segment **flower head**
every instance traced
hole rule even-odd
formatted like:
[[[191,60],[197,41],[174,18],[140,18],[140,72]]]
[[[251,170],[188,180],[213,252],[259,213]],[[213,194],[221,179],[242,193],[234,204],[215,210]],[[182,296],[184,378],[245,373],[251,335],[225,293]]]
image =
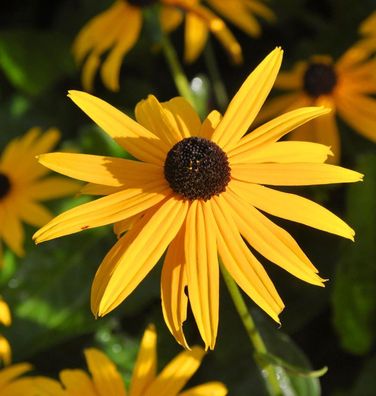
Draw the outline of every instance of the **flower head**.
[[[270,118],[283,111],[291,110],[302,106],[311,105],[325,106],[332,109],[332,112],[311,122],[299,128],[288,136],[291,140],[310,141],[321,143],[330,146],[334,155],[329,161],[333,163],[338,163],[340,159],[340,138],[336,121],[337,114],[357,132],[376,143],[376,100],[372,97],[376,92],[376,59],[369,57],[369,52],[357,44],[344,53],[335,63],[330,56],[314,56],[307,61],[297,63],[292,70],[280,73],[276,81],[275,88],[292,91],[278,96],[267,103],[261,114],[260,121]]]
[[[207,8],[200,4],[199,0],[116,0],[112,6],[88,22],[79,33],[73,45],[73,52],[77,62],[84,63],[82,77],[83,87],[90,92],[93,88],[93,80],[101,62],[101,56],[107,52],[107,56],[101,67],[101,75],[103,82],[108,89],[115,91],[119,90],[119,78],[122,59],[135,45],[140,35],[143,21],[143,9],[154,4],[160,3],[160,20],[162,29],[166,32],[173,30],[185,19],[185,60],[191,62],[198,58],[204,47],[210,30],[219,40],[235,62],[240,62],[242,58],[240,46],[230,31],[222,20]]]
[[[69,396],[79,395],[92,396],[186,396],[202,395],[223,396],[227,395],[227,389],[222,383],[216,382],[207,383],[182,392],[181,390],[199,367],[205,352],[201,348],[195,347],[190,351],[183,352],[176,356],[157,376],[157,338],[154,326],[149,326],[142,339],[139,354],[133,372],[129,392],[127,392],[122,378],[113,362],[102,352],[94,348],[85,349],[85,356],[91,377],[84,371],[79,369],[73,370],[63,370],[60,374],[60,378],[65,390],[64,395]]]
[[[245,135],[264,102],[276,78],[282,59],[282,51],[278,48],[267,56],[246,80],[233,99],[223,117],[215,110],[202,122],[187,101],[179,97],[161,104],[153,95],[136,106],[136,122],[102,100],[83,92],[71,91],[69,97],[117,142],[140,161],[90,155],[55,153],[40,155],[40,162],[51,169],[90,183],[84,191],[105,196],[94,201],[74,208],[58,216],[34,235],[37,243],[113,222],[119,239],[100,265],[93,282],[91,299],[92,311],[97,316],[103,316],[119,305],[140,283],[167,249],[162,272],[161,288],[163,313],[168,327],[179,343],[187,347],[182,328],[187,312],[188,298],[202,338],[207,347],[213,348],[216,340],[219,310],[219,276],[218,253],[231,276],[248,295],[277,322],[284,305],[266,271],[244,241],[268,259],[304,281],[321,286],[323,282],[314,266],[289,234],[266,217],[261,211],[352,239],[354,231],[332,213],[311,201],[293,194],[278,191],[264,185],[283,186],[321,184],[359,181],[363,176],[356,172],[324,163],[330,152],[329,148],[320,144],[304,142],[277,142],[280,138],[311,119],[327,114],[331,110],[315,107],[301,108],[280,116]]]
[[[49,172],[39,164],[35,157],[52,149],[61,135],[56,129],[51,129],[42,134],[40,128],[31,128],[24,136],[12,140],[5,148],[0,156],[0,214],[1,218],[0,237],[8,246],[11,250],[19,256],[23,256],[24,252],[23,248],[24,232],[21,223],[23,221],[33,226],[41,227],[52,218],[52,214],[38,202],[69,195],[78,191],[79,187],[78,183],[58,177],[43,177]]]

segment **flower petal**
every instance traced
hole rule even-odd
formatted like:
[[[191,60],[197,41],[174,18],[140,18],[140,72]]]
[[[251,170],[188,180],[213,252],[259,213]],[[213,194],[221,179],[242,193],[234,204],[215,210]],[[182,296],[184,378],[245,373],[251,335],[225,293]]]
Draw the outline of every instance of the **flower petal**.
[[[78,369],[66,369],[61,371],[59,375],[61,381],[65,388],[65,392],[70,396],[83,396],[81,395],[90,396],[95,396],[99,394],[96,391],[92,380],[86,372],[82,370]]]
[[[219,313],[219,271],[215,233],[213,231],[215,224],[211,210],[206,203],[197,200],[192,202],[187,217],[185,240],[186,268],[189,300],[198,328],[207,348],[214,349],[217,334]]]
[[[225,202],[222,202],[223,208],[231,212],[236,225],[239,231],[252,247],[273,263],[279,266],[300,279],[309,283],[319,286],[323,286],[323,281],[317,274],[317,270],[303,252],[291,235],[268,219],[252,206],[247,204],[239,197],[229,191],[223,195],[228,204],[225,207]]]
[[[240,139],[246,132],[254,120],[266,99],[273,85],[281,64],[283,52],[280,48],[277,48],[265,58],[249,76],[243,84],[232,100],[222,120],[216,129],[213,135],[212,140],[228,151],[235,147]]]
[[[213,134],[215,130],[219,124],[222,118],[222,117],[221,113],[215,110],[212,110],[202,124],[200,130],[197,134],[198,135],[194,134],[194,136],[197,136],[211,140]]]
[[[185,287],[187,286],[186,265],[184,246],[185,227],[183,226],[169,246],[163,266],[161,278],[161,291],[162,307],[164,319],[170,331],[180,345],[187,349],[190,349],[186,341],[183,330],[183,323],[186,319],[187,313],[188,299],[185,293]]]
[[[219,382],[208,382],[208,383],[201,385],[195,387],[181,393],[179,393],[179,396],[209,396],[207,395],[214,396],[226,396],[228,393],[228,391],[224,384],[223,384]]]
[[[145,391],[154,380],[156,376],[157,364],[157,337],[155,327],[151,324],[145,331],[141,343],[140,348],[133,371],[129,394],[132,396],[143,396]]]
[[[199,56],[202,52],[206,44],[208,36],[208,28],[207,24],[199,17],[192,13],[187,13],[185,20],[185,37],[184,54],[184,58],[185,62],[190,63],[194,62]]]
[[[153,183],[145,184],[143,188],[133,188],[124,190],[98,199],[71,209],[63,213],[56,217],[34,234],[33,239],[38,243],[91,228],[113,223],[135,215],[155,205],[169,195],[170,191],[164,182],[157,181]]]
[[[218,250],[224,265],[236,282],[252,300],[277,322],[280,323],[278,316],[284,307],[284,305],[267,273],[259,262],[253,255],[244,243],[234,222],[229,213],[222,206],[223,197],[219,196],[211,199],[213,213],[217,226],[217,236]]]
[[[44,225],[53,218],[52,214],[48,209],[41,205],[35,202],[27,200],[23,200],[25,201],[20,202],[18,209],[18,214],[22,220],[31,225],[36,227],[40,227]]]
[[[118,241],[106,256],[96,273],[92,288],[91,303],[93,313],[97,316],[103,316],[112,310],[124,300],[139,284],[155,265],[179,230],[185,218],[188,208],[188,202],[182,201],[172,197],[159,206],[148,211],[131,229],[127,234]]]
[[[186,351],[181,353],[172,360],[162,371],[146,391],[143,396],[166,396],[177,395],[178,393],[184,386],[196,371],[199,367],[204,354],[203,348],[193,347],[191,351]]]
[[[61,177],[48,177],[36,182],[27,186],[27,190],[25,193],[25,195],[34,200],[45,201],[75,194],[80,190],[81,185],[75,181],[66,179]]]
[[[337,166],[328,164],[314,163],[285,163],[281,164],[277,163],[255,164],[250,163],[246,164],[237,164],[232,166],[231,173],[232,178],[246,182],[279,186],[318,185],[324,184],[357,182],[363,180],[363,175],[355,171]]]
[[[14,379],[29,371],[31,371],[33,367],[28,363],[19,363],[3,368],[0,372],[0,389],[4,388],[4,387]]]
[[[0,230],[1,236],[5,242],[9,247],[17,256],[22,257],[24,254],[23,241],[24,243],[24,230],[18,216],[14,213],[13,208],[5,208],[2,219],[3,224]]]
[[[261,210],[278,217],[293,221],[324,231],[331,233],[353,240],[355,233],[353,229],[349,227],[346,223],[330,211],[318,204],[312,201],[294,194],[279,191],[263,186],[236,181],[231,181],[231,188],[235,193],[244,199],[250,204]]]
[[[9,366],[11,364],[12,358],[12,350],[10,345],[8,341],[5,337],[0,334],[0,364],[5,366]]]
[[[69,96],[74,102],[78,106],[111,137],[127,151],[137,158],[143,161],[159,165],[164,162],[166,155],[169,150],[168,146],[154,135],[135,121],[119,110],[102,100],[85,92],[75,91],[69,91]]]

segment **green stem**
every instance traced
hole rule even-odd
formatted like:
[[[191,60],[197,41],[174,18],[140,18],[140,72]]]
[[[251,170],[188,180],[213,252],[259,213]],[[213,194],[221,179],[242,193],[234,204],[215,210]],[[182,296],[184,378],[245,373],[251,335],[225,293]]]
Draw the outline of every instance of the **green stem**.
[[[226,88],[221,77],[220,73],[213,48],[210,39],[207,42],[204,52],[204,55],[206,64],[210,78],[212,81],[214,94],[218,105],[222,113],[227,107],[229,100]]]
[[[180,95],[186,99],[196,108],[195,98],[194,97],[187,78],[179,61],[178,57],[174,48],[167,34],[163,34],[161,42],[163,51],[166,59],[169,66],[177,89]]]
[[[222,263],[220,263],[220,268],[230,295],[233,301],[244,327],[257,355],[258,354],[263,355],[268,354],[268,350],[245,303],[242,295],[237,285]],[[283,396],[283,394],[278,380],[276,372],[272,364],[268,363],[262,363],[256,358],[256,362],[260,368],[267,386],[270,396]]]

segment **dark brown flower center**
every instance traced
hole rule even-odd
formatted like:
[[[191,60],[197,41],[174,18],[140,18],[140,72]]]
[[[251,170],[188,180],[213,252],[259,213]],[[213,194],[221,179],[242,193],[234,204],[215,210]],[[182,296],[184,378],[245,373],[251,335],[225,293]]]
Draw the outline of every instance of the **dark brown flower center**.
[[[304,89],[309,96],[316,98],[322,95],[330,94],[333,90],[337,82],[337,76],[334,69],[332,65],[318,62],[314,62],[309,64],[306,70],[303,78],[304,80]]]
[[[1,172],[0,173],[0,200],[2,199],[9,193],[11,188],[11,184],[10,180],[7,175]]]
[[[207,201],[213,196],[224,192],[230,180],[230,168],[227,156],[223,150],[215,143],[206,139],[197,137],[190,137],[182,140],[173,146],[167,155],[164,166],[164,175],[172,190],[186,199],[191,200],[200,199]]]
[[[157,2],[159,0],[127,0],[127,2],[133,6],[142,7],[150,6],[151,5]]]

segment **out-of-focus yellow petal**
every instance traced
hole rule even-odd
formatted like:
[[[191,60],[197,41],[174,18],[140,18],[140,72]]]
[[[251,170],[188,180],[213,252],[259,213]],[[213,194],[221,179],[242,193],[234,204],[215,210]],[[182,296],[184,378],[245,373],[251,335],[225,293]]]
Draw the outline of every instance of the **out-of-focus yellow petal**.
[[[8,305],[4,300],[0,298],[0,323],[4,325],[5,326],[10,326],[11,324],[12,319],[11,318],[11,313]]]
[[[185,20],[185,37],[184,58],[186,62],[191,63],[195,61],[202,52],[205,46],[208,36],[208,28],[207,24],[199,17],[192,13],[187,13]]]
[[[284,305],[267,273],[259,262],[250,251],[242,239],[231,215],[222,206],[223,196],[215,197],[210,200],[211,205],[217,226],[217,232],[218,250],[224,265],[229,273],[249,297],[277,322],[280,323],[278,316],[284,307]]]
[[[184,386],[196,371],[200,365],[202,359],[204,355],[202,348],[197,347],[193,347],[191,351],[186,351],[181,353],[172,360],[162,371],[149,387],[143,395],[144,396],[167,396],[178,395],[179,392]]]
[[[149,325],[144,334],[141,343],[135,366],[133,370],[132,378],[129,392],[130,396],[143,396],[146,390],[156,377],[157,365],[157,337],[155,328],[153,325]]]
[[[273,163],[267,164],[250,164],[237,164],[232,166],[231,174],[234,179],[252,183],[280,186],[316,185],[338,183],[347,183],[360,181],[363,179],[363,175],[355,171],[329,164],[311,163],[299,163],[287,164],[289,163],[277,164]]]
[[[211,210],[208,208],[206,203],[196,200],[191,203],[187,216],[185,240],[186,267],[189,301],[201,336],[205,343],[206,348],[214,349],[217,334],[219,313],[219,270],[217,254],[216,238],[213,229],[215,229],[215,224]]]
[[[271,89],[275,80],[281,64],[283,51],[279,48],[277,48],[265,58],[249,76],[238,91],[232,100],[227,109],[222,120],[213,134],[211,139],[227,151],[235,147],[253,122]]]
[[[4,387],[14,379],[29,371],[31,371],[33,367],[28,363],[18,363],[20,364],[15,364],[0,370],[0,389],[4,388]]]
[[[105,186],[92,183],[88,183],[82,187],[79,192],[81,194],[86,195],[84,194],[91,195],[108,195],[124,190],[124,186],[117,187]]]
[[[214,396],[226,396],[228,392],[228,391],[224,384],[223,384],[219,382],[210,382],[205,384],[197,386],[186,391],[179,393],[179,396],[209,396],[207,395]]]
[[[252,156],[253,150],[277,141],[291,131],[301,125],[315,118],[330,112],[330,109],[315,107],[308,107],[294,110],[280,116],[262,125],[242,138],[234,148],[228,152],[228,156],[231,160],[231,162],[239,162],[237,157],[245,158],[249,155]]]
[[[176,7],[171,7],[165,6],[161,8],[160,13],[160,20],[162,28],[166,33],[168,33],[174,30],[182,23],[183,19],[183,12],[179,9],[174,8]]]
[[[102,352],[100,350],[93,348],[89,348],[84,351],[88,368],[92,376],[93,381],[96,390],[100,396],[126,396],[125,386],[121,376],[113,362]]]
[[[2,363],[6,366],[10,365],[12,358],[12,352],[11,347],[7,339],[0,334],[0,362],[4,362]]]
[[[106,256],[99,268],[95,276],[92,287],[91,304],[93,313],[97,316],[104,316],[118,305],[130,294],[152,269],[176,235],[184,221],[188,208],[188,202],[172,197],[162,204],[151,209],[135,224],[127,234],[118,241]]]
[[[97,396],[98,394],[95,388],[94,384],[92,380],[85,371],[78,369],[66,369],[60,372],[60,379],[66,390],[68,396]]]
[[[224,197],[228,204],[224,209],[227,208],[232,214],[239,231],[252,247],[266,258],[295,276],[306,282],[319,286],[323,286],[323,281],[317,274],[317,270],[303,252],[291,235],[268,219],[256,209],[250,205],[245,204],[243,200],[229,191]]]
[[[167,251],[166,257],[163,265],[161,277],[161,294],[163,314],[166,323],[169,329],[179,344],[189,350],[189,347],[186,341],[183,330],[183,323],[186,319],[187,313],[188,299],[185,293],[185,287],[187,286],[186,263],[184,249],[185,226],[182,226],[176,237],[171,243]]]
[[[254,184],[233,181],[230,188],[252,205],[263,211],[282,218],[293,221],[353,240],[355,234],[353,229],[348,226],[345,222],[331,212],[320,205],[312,201],[294,194],[279,191],[266,187]]]
[[[6,227],[1,227],[0,232],[2,237],[5,242],[14,253],[21,257],[24,255],[24,250],[23,246],[24,238],[24,231],[19,218],[13,211],[15,209],[5,208],[3,215],[3,224],[6,224]]]
[[[22,220],[29,224],[33,226],[40,227],[44,225],[53,218],[52,214],[48,209],[41,205],[35,202],[29,200],[25,200],[25,201],[19,204],[18,210],[18,214]]]
[[[79,192],[81,185],[75,181],[70,180],[65,178],[52,176],[43,179],[35,182],[27,187],[26,195],[30,198],[34,200],[43,201],[59,198],[65,196],[69,196]]]
[[[157,181],[153,183],[146,184],[142,187],[124,190],[98,199],[94,201],[75,207],[63,213],[56,217],[34,234],[33,239],[38,243],[91,228],[113,223],[135,215],[155,205],[169,195],[170,191],[165,181]]]
[[[139,124],[123,113],[104,101],[87,93],[78,91],[69,91],[69,96],[74,102],[78,106],[111,137],[126,150],[137,158],[143,161],[159,165],[163,163],[170,148],[153,134]]]
[[[60,384],[56,381],[52,379],[45,377],[37,376],[32,377],[26,377],[18,379],[1,389],[1,396],[67,396],[66,392],[64,392]],[[89,394],[85,394],[85,396],[93,396]],[[69,393],[70,396],[74,394]]]

